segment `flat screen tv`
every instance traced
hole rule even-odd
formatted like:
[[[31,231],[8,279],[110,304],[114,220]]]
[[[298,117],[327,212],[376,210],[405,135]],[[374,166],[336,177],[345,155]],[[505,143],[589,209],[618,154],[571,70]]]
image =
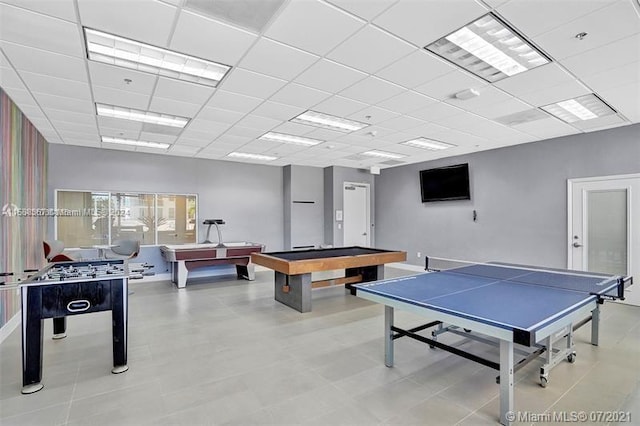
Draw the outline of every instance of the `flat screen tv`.
[[[420,179],[422,202],[426,202],[470,199],[469,174],[468,164],[461,164],[438,168],[424,170],[420,171]]]

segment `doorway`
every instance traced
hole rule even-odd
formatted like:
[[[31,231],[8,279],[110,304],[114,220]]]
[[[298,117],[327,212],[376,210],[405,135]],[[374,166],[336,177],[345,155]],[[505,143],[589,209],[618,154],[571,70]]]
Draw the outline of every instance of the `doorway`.
[[[637,283],[640,279],[640,174],[574,179],[568,180],[568,268],[573,269],[635,277]],[[625,303],[640,305],[640,285],[636,284],[627,289]]]
[[[343,208],[344,212],[343,223],[343,246],[360,246],[369,247],[371,243],[370,220],[370,188],[369,184],[359,183],[344,182],[343,191]]]

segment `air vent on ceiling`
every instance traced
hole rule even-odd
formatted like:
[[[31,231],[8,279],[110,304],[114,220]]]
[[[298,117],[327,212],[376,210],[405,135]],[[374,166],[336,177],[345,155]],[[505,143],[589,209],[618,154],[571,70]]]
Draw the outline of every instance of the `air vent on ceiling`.
[[[378,164],[390,165],[390,166],[402,164],[404,164],[407,162],[392,159],[391,160],[387,160],[380,163]]]
[[[500,117],[496,118],[495,121],[508,126],[512,126],[526,123],[535,121],[546,118],[549,118],[549,116],[543,112],[537,109],[532,109],[518,112]]]
[[[142,130],[144,132],[148,132],[152,133],[165,135],[176,136],[182,132],[182,128],[160,125],[152,123],[143,123]]]
[[[214,18],[219,19],[234,25],[260,33],[267,24],[282,5],[285,0],[186,0],[185,4],[185,8],[190,9],[198,13]]]

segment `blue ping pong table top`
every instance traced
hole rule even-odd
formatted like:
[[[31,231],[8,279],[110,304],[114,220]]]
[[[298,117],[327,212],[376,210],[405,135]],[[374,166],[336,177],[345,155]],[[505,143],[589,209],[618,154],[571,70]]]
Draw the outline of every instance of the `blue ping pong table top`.
[[[617,288],[619,277],[606,275],[557,270],[543,270],[505,264],[477,264],[439,272],[428,273],[400,278],[354,285],[357,290],[408,303],[421,307],[465,318],[506,329],[517,329],[530,331],[538,329],[557,318],[564,316],[596,300],[595,294],[604,295]]]

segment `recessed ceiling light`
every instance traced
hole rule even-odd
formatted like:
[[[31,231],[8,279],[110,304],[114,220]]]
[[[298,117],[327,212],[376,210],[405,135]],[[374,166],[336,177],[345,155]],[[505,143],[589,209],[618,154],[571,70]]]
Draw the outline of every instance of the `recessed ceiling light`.
[[[268,141],[278,142],[298,145],[311,146],[319,144],[326,141],[315,139],[302,137],[298,136],[274,132],[268,132],[257,139]]]
[[[164,149],[168,149],[170,146],[170,144],[144,141],[127,139],[110,137],[108,136],[102,136],[101,139],[103,143],[107,143],[127,145],[146,147],[153,148]]]
[[[375,157],[386,158],[397,159],[407,157],[404,155],[376,150],[369,150],[371,151],[362,152],[361,154],[363,155]]]
[[[400,144],[431,150],[442,150],[452,148],[456,146],[456,145],[420,137],[420,138],[415,139],[403,142]]]
[[[182,128],[184,128],[189,121],[188,118],[165,114],[148,111],[137,110],[135,109],[115,106],[106,104],[96,103],[96,107],[97,115],[102,116],[129,120],[168,126]]]
[[[121,37],[84,27],[84,31],[88,55],[88,59],[109,64],[163,76],[210,86],[216,87],[231,67],[221,64],[157,47]]]
[[[272,161],[278,159],[278,157],[268,156],[264,155],[247,153],[237,152],[232,152],[227,155],[229,157],[238,158],[249,159],[265,161]]]
[[[486,80],[492,82],[532,69],[551,62],[546,56],[494,15],[488,14],[466,26],[428,45],[426,49]]]
[[[297,116],[290,120],[292,122],[320,127],[343,132],[351,132],[363,129],[369,125],[367,124],[342,118],[309,110]]]
[[[543,106],[541,108],[549,113],[566,122],[571,123],[582,120],[583,121],[611,115],[617,113],[615,111],[594,94],[590,94],[584,96],[559,102],[554,104]]]

